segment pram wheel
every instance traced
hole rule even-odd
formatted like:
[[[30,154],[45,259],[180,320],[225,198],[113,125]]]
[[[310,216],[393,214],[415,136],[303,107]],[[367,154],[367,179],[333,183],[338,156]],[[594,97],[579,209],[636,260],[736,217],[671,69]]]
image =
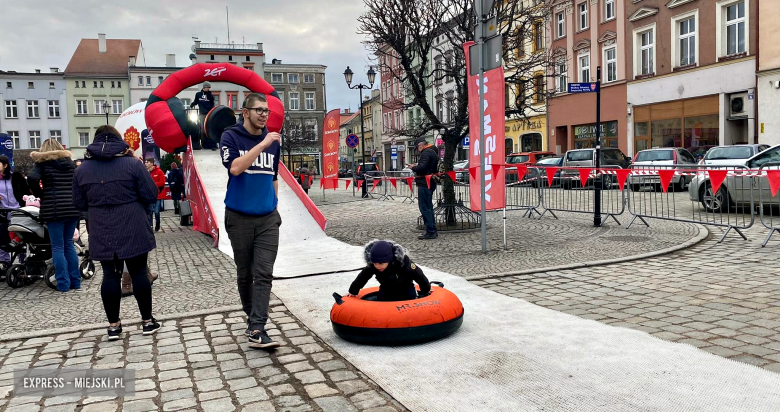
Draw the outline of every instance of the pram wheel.
[[[44,275],[44,280],[47,286],[48,286],[53,289],[57,289],[57,282],[55,272],[55,267],[52,265],[47,265]]]
[[[89,260],[83,260],[79,267],[82,279],[89,279],[93,277],[95,273],[95,266],[93,261]]]
[[[2,281],[6,279],[6,273],[9,267],[10,267],[10,263],[6,262],[0,262],[0,281]]]
[[[24,265],[20,264],[15,264],[10,266],[6,273],[6,282],[10,287],[14,288],[18,288],[23,286],[26,275],[26,269]]]

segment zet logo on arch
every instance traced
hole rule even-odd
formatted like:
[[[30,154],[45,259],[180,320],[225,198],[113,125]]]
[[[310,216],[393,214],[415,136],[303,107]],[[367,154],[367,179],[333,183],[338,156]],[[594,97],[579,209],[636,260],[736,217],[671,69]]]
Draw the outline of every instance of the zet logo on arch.
[[[205,69],[205,72],[204,77],[210,77],[208,76],[215,77],[219,77],[222,73],[222,72],[226,71],[226,67],[217,67],[219,68],[209,69]]]

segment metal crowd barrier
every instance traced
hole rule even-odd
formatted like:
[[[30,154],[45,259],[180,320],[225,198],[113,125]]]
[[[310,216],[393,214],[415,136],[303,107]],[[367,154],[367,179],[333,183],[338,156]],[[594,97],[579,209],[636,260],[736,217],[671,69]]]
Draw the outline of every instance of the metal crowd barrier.
[[[539,210],[542,206],[542,197],[540,187],[541,176],[545,173],[543,169],[536,167],[528,167],[524,175],[520,176],[517,168],[511,168],[507,170],[506,199],[506,210],[525,210],[523,217],[527,217],[532,218],[536,215],[543,215]]]
[[[780,170],[780,162],[771,162],[762,165],[754,179],[756,182],[756,196],[759,202],[759,219],[762,225],[770,231],[762,244],[763,248],[769,242],[774,233],[780,231],[780,193],[772,195],[767,172]]]
[[[415,183],[412,180],[412,186],[410,187],[407,180],[409,178],[415,178],[413,173],[398,171],[385,171],[384,194],[381,200],[393,200],[397,197],[402,199],[402,204],[407,202],[414,203],[416,197],[416,190],[414,190]],[[395,185],[393,185],[393,180],[395,180]]]
[[[620,222],[616,217],[623,214],[626,208],[623,195],[618,185],[617,175],[611,173],[607,170],[597,171],[591,168],[570,168],[542,167],[537,180],[540,192],[542,213],[540,219],[549,213],[557,219],[555,212],[587,213],[594,214],[595,185],[601,185],[601,212],[604,222],[611,218],[620,226]],[[584,185],[580,176],[580,170],[591,169]],[[549,173],[553,173],[552,183],[550,182]]]
[[[626,192],[629,213],[633,216],[628,228],[638,219],[648,227],[647,219],[656,219],[694,223],[727,228],[718,243],[722,242],[731,230],[736,231],[743,239],[748,240],[741,231],[751,227],[754,222],[755,201],[754,196],[754,175],[746,167],[732,166],[689,165],[653,165],[649,166],[632,166],[632,171],[625,184],[631,189]],[[721,174],[725,173],[725,180],[714,194],[710,172]],[[663,193],[661,179],[662,173],[670,179],[667,191]]]

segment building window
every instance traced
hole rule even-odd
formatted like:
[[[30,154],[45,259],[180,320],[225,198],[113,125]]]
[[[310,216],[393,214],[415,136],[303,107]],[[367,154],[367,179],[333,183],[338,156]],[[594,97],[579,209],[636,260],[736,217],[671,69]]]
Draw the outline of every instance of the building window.
[[[313,92],[305,92],[305,104],[306,110],[315,110],[315,93]]]
[[[34,82],[28,82],[28,89],[34,89]]]
[[[299,110],[299,93],[297,92],[291,92],[289,93],[290,99],[290,110]]]
[[[139,76],[138,79],[138,86],[143,86],[143,76]]]
[[[565,16],[564,12],[563,12],[556,14],[556,38],[561,38],[565,36]]]
[[[445,59],[446,73],[446,82],[449,83],[454,81],[454,78],[451,73],[452,67],[452,61],[453,57],[448,55]]]
[[[111,81],[111,87],[112,89],[115,88],[115,81]]]
[[[283,74],[279,73],[272,73],[272,83],[282,83],[283,81]]]
[[[100,81],[100,88],[104,88],[104,86],[103,81]]]
[[[438,100],[437,99],[436,104],[437,117],[441,123],[442,122],[444,121],[443,114],[444,116],[444,107],[443,102],[442,100]]]
[[[54,139],[60,143],[61,145],[62,143],[62,138],[61,131],[59,130],[51,130],[50,133],[50,138]]]
[[[55,89],[55,83],[53,82],[49,82],[49,89]]]
[[[543,75],[539,74],[534,77],[534,104],[543,104],[545,100],[545,81]]]
[[[48,112],[49,118],[59,118],[60,116],[60,112],[59,101],[54,100],[50,100],[49,102],[48,100]]]
[[[288,83],[293,84],[295,84],[299,83],[299,79],[298,74],[288,74]]]
[[[448,122],[453,122],[455,121],[457,108],[456,109],[455,101],[454,97],[452,97],[447,99]]]
[[[12,139],[14,147],[14,149],[19,149],[21,148],[20,143],[19,132],[17,131],[8,131],[7,133]]]
[[[305,74],[304,77],[304,83],[314,83],[315,81],[315,75],[313,74]]]
[[[279,95],[279,99],[284,105],[285,100],[284,99],[284,92],[282,91],[277,91],[278,97]]]
[[[183,98],[182,100],[181,98],[182,104],[183,104],[185,108],[189,108],[191,103],[191,99],[187,98]]]
[[[210,60],[213,60],[211,61],[215,60],[215,55],[210,55]]]
[[[604,50],[604,61],[606,65],[606,69],[603,80],[606,83],[613,82],[617,80],[617,56],[615,47],[611,47]]]
[[[566,61],[565,57],[562,57],[557,60],[556,65],[556,90],[561,93],[567,92],[567,68]]]
[[[6,111],[6,118],[12,119],[13,118],[18,118],[18,113],[17,102],[13,100],[7,100],[5,101]]]
[[[543,22],[536,22],[533,29],[534,35],[534,51],[537,52],[544,50],[544,27]]]
[[[88,114],[87,109],[87,101],[85,100],[77,100],[76,102],[77,110],[77,114],[80,115],[84,115]]]
[[[75,81],[75,88],[79,88],[80,86],[79,81]]]
[[[39,118],[39,110],[38,101],[36,100],[28,100],[27,103],[27,117],[30,118]]]
[[[94,100],[95,114],[105,114],[105,112],[103,106],[107,102],[104,100]]]
[[[726,7],[726,37],[727,55],[730,55],[742,53],[746,51],[745,42],[746,32],[745,28],[746,24],[745,13],[745,2],[740,2]]]
[[[97,82],[98,81],[93,81],[93,89],[98,87]]]
[[[585,54],[578,57],[579,75],[579,82],[590,82],[590,58],[589,54]]]
[[[120,88],[122,87],[122,82],[120,81],[117,82],[117,87]]]
[[[696,62],[696,17],[692,17],[678,22],[679,38],[678,42],[679,46],[679,66],[685,66],[697,63]]]
[[[654,29],[649,30],[639,34],[640,55],[639,58],[639,74],[642,75],[654,74]]]
[[[41,136],[40,131],[30,131],[29,134],[30,149],[39,149],[41,145]]]
[[[6,82],[6,87],[8,88],[12,88],[12,82]],[[77,88],[78,86],[78,81],[76,86]]]
[[[151,86],[151,76],[146,76],[146,86]]]
[[[112,113],[115,114],[121,114],[123,110],[123,100],[112,100]]]
[[[90,137],[88,132],[78,132],[79,138],[79,146],[84,147],[88,146],[90,143]]]
[[[435,64],[434,81],[435,85],[437,86],[441,86],[443,82],[443,63],[441,60],[437,60]]]
[[[306,137],[311,141],[317,141],[317,119],[306,119],[304,125],[304,132]]]
[[[82,81],[81,84],[81,88],[86,88],[86,81]]]
[[[604,13],[605,19],[603,20],[607,21],[611,20],[615,18],[615,1],[613,0],[605,0],[604,5]]]
[[[578,5],[579,15],[579,29],[584,30],[588,28],[588,5],[587,1]]]
[[[250,60],[250,56],[245,56],[245,61],[249,62]]]
[[[164,79],[164,77],[162,76],[158,76],[158,86],[160,83],[161,85]]]

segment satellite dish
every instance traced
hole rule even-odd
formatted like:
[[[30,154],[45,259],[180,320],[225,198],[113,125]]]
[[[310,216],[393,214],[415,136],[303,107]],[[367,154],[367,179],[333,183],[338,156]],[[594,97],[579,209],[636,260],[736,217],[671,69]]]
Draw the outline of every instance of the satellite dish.
[[[190,54],[189,57],[190,60],[192,60],[196,59],[196,55],[194,54]]]
[[[194,53],[195,53],[196,49],[196,46],[193,44],[191,47],[191,52]]]

